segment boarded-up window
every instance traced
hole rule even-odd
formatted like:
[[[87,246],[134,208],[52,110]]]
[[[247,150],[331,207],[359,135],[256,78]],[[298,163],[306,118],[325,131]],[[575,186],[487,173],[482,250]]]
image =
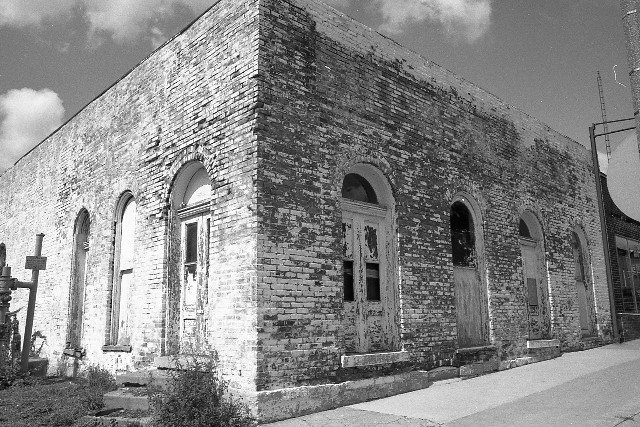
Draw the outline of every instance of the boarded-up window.
[[[130,344],[129,318],[131,310],[131,295],[133,283],[134,271],[135,222],[136,212],[136,203],[131,194],[127,193],[122,199],[119,206],[116,223],[115,255],[114,266],[114,280],[112,293],[111,330],[110,344],[126,345]]]
[[[537,306],[538,304],[538,289],[537,280],[534,278],[527,278],[528,300],[528,304],[531,306]]]

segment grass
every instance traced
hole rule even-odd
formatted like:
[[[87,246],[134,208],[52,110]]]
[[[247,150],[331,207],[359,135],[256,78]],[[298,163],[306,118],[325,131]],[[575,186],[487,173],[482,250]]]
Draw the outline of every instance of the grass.
[[[115,383],[98,368],[90,369],[85,376],[76,379],[58,377],[44,378],[29,378],[18,380],[11,386],[0,391],[0,426],[23,427],[34,427],[45,426],[49,427],[73,426],[79,418],[103,407],[103,394],[115,387]]]

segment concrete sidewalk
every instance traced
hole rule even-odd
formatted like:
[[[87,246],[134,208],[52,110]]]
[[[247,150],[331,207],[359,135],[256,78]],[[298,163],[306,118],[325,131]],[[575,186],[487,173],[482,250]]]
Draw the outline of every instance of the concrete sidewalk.
[[[360,426],[545,426],[587,425],[598,426],[640,426],[640,416],[636,417],[640,412],[640,340],[619,344],[614,344],[586,351],[565,354],[555,359],[465,380],[458,379],[439,382],[422,390],[265,425],[273,427],[312,426],[334,427],[343,426],[355,427]]]

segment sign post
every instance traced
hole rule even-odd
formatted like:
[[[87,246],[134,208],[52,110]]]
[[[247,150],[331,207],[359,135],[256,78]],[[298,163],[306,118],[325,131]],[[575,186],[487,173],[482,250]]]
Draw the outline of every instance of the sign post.
[[[27,256],[25,264],[25,269],[32,269],[32,275],[31,282],[25,282],[15,281],[15,288],[29,288],[29,296],[26,319],[25,330],[21,359],[21,371],[26,373],[28,370],[29,355],[31,346],[31,338],[33,326],[36,298],[39,275],[39,270],[46,270],[46,257],[41,257],[42,243],[44,235],[41,233],[36,235],[36,243],[34,256]]]

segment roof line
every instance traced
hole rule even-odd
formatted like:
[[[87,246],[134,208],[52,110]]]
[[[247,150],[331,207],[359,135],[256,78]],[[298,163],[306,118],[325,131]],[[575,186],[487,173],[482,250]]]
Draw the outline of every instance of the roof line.
[[[215,0],[214,3],[203,12],[195,18],[181,30],[175,34],[155,49],[129,70],[123,75],[87,103],[68,119],[37,144],[15,161],[12,167],[16,166],[18,162],[28,155],[72,120],[94,102],[100,98],[107,92],[130,74],[157,52],[163,48],[169,43],[184,33],[190,28],[222,0]]]

